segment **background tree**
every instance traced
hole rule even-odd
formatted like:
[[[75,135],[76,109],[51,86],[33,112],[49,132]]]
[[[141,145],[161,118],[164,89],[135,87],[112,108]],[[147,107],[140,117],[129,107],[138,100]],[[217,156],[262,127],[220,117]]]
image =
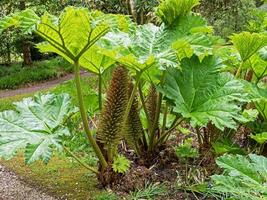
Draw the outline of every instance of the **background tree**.
[[[210,24],[214,26],[216,34],[220,35],[225,38],[235,32],[240,32],[246,30],[247,23],[252,17],[252,11],[256,9],[255,1],[247,0],[202,0],[198,10],[207,20]],[[259,2],[261,1],[256,1]]]

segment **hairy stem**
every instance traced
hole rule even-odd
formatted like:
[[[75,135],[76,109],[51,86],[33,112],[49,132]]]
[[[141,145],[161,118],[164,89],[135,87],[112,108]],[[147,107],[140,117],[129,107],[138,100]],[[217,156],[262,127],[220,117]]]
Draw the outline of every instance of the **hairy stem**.
[[[107,163],[100,149],[92,135],[91,131],[90,130],[87,115],[86,110],[84,104],[81,86],[80,75],[80,70],[79,63],[77,62],[74,63],[75,81],[76,87],[78,100],[79,106],[80,111],[83,124],[85,132],[90,143],[94,150],[96,154],[99,159],[100,163],[103,168],[105,168],[107,167]]]
[[[123,131],[126,125],[129,114],[130,113],[134,98],[135,98],[135,95],[137,91],[139,83],[142,73],[137,73],[136,78],[136,83],[135,83],[131,94],[129,99],[125,113],[125,117],[122,124],[122,129]]]
[[[85,163],[72,152],[67,148],[68,147],[63,146],[64,150],[74,158],[79,164],[87,169],[92,172],[96,174],[100,173],[95,169],[92,167],[91,167]]]
[[[167,119],[168,113],[168,106],[167,101],[166,103],[163,116],[163,120],[162,133],[161,132],[162,136],[165,132]]]
[[[138,89],[140,98],[142,105],[143,108],[147,119],[148,128],[148,132],[150,132],[151,128],[150,119],[149,121],[149,116],[145,101],[141,86],[139,83]]]
[[[167,140],[164,138],[168,138],[169,134],[179,125],[184,121],[184,118],[179,118],[176,122],[174,126],[173,126],[167,131],[163,134],[161,136],[156,143],[155,147],[156,146],[164,142],[165,141]]]
[[[99,108],[100,112],[102,109],[102,75],[99,71],[98,85],[98,94]]]
[[[155,119],[152,121],[154,121],[153,125],[151,129],[149,144],[149,150],[151,151],[153,149],[154,145],[154,141],[157,125],[160,115],[161,105],[162,99],[162,95],[161,92],[158,96],[157,105]]]
[[[199,128],[200,127],[196,127],[196,131],[199,145],[201,145],[202,144],[201,135]]]
[[[238,78],[240,76],[242,68],[243,68],[243,62],[241,62],[241,63],[237,71],[236,70],[235,78]]]

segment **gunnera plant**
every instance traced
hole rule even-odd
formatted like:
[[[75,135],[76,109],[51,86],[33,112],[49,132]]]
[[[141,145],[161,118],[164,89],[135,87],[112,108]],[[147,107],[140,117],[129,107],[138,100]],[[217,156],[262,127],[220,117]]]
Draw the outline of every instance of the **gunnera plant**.
[[[125,136],[127,143],[131,148],[135,149],[136,153],[140,155],[140,146],[142,143],[142,139],[141,139],[144,134],[144,132],[140,117],[140,113],[138,99],[137,95],[136,95],[133,101],[130,112],[129,111],[127,126],[126,124]],[[133,89],[133,84],[131,83],[129,83],[128,96],[130,97],[131,94]]]
[[[153,126],[155,123],[156,125],[155,129],[159,128],[158,127],[158,122],[155,122],[156,118],[157,103],[158,95],[156,88],[154,84],[151,84],[149,90],[147,98],[146,105],[148,113],[149,120],[151,125]]]
[[[128,82],[129,84],[128,71],[123,67],[119,66],[114,70],[107,93],[106,100],[103,108],[101,113],[99,127],[97,133],[97,139],[99,143],[103,146],[105,152],[103,152],[107,158],[108,161],[112,163],[113,159],[117,152],[117,147],[122,137],[122,126],[128,101]]]

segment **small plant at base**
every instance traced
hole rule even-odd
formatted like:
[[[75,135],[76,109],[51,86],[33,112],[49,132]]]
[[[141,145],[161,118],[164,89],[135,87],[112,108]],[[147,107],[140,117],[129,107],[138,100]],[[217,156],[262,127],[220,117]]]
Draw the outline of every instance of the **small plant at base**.
[[[128,171],[130,167],[130,163],[131,163],[126,157],[122,155],[117,155],[119,156],[115,157],[112,165],[113,170],[118,173],[123,173],[123,174],[127,172]]]
[[[193,139],[191,138],[187,138],[182,145],[175,147],[175,152],[178,158],[182,158],[180,159],[185,162],[185,184],[189,183],[188,182],[189,173],[188,170],[188,159],[191,158],[197,158],[198,156],[198,151],[194,148],[192,146]]]
[[[192,146],[192,138],[189,138],[185,140],[183,144],[176,147],[175,148],[175,152],[178,158],[186,158],[184,159],[190,158],[194,158],[198,157],[198,151],[194,148]]]

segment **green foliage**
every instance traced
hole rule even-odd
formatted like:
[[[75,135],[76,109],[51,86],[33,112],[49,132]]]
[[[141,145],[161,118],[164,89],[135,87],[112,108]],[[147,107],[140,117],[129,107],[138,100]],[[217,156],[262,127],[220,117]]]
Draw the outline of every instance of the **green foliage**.
[[[36,62],[33,63],[33,66],[27,67],[23,67],[22,68],[20,64],[15,64],[11,66],[7,67],[1,67],[0,70],[0,89],[4,90],[5,89],[14,89],[25,85],[30,83],[34,83],[44,81],[49,79],[56,78],[60,77],[70,72],[72,72],[72,66],[65,61],[59,58],[49,60]]]
[[[230,37],[232,42],[234,46],[238,51],[240,55],[243,62],[244,62],[250,58],[250,57],[256,53],[263,47],[267,45],[267,36],[266,36],[262,34],[245,32],[241,32],[243,33],[235,34]]]
[[[186,158],[184,159],[190,158],[194,158],[198,157],[198,153],[197,149],[193,148],[192,145],[192,140],[193,142],[192,138],[189,138],[187,139],[183,142],[184,143],[176,147],[175,148],[175,152],[178,158]]]
[[[39,159],[43,160],[46,164],[50,160],[53,150],[62,150],[61,139],[62,136],[68,136],[70,133],[67,127],[64,126],[65,120],[78,111],[72,104],[69,95],[65,94],[56,96],[52,94],[42,95],[38,94],[31,98],[26,98],[19,102],[15,103],[16,111],[5,111],[0,113],[0,157],[11,158],[16,154],[19,149],[25,149],[25,162],[29,164]]]
[[[182,49],[177,47],[177,43],[173,46],[177,40],[185,40],[191,49],[192,48],[196,54],[203,58],[208,54],[210,54],[211,48],[215,43],[210,35],[211,31],[210,27],[206,23],[204,19],[199,16],[193,15],[187,15],[185,16],[181,16],[171,27],[164,24],[160,26],[156,26],[152,24],[147,24],[139,26],[128,34],[124,33],[116,34],[118,33],[110,33],[105,36],[105,47],[109,50],[104,50],[104,54],[116,60],[130,69],[134,71],[143,72],[147,75],[149,80],[155,81],[154,79],[155,74],[159,73],[158,69],[163,69],[167,67],[176,67],[179,61],[177,57]]]
[[[256,109],[245,109],[242,114],[242,115],[244,118],[243,122],[245,123],[252,122],[256,120],[259,114],[258,110]]]
[[[266,186],[267,176],[267,158],[253,154],[250,154],[248,159],[244,156],[238,155],[225,155],[220,157],[216,159],[216,163],[222,168],[224,169],[223,175],[214,175],[211,177],[214,185],[211,189],[211,191],[221,194],[225,193],[230,195],[235,199],[239,199],[241,198],[245,200],[249,200],[253,199],[258,200],[267,198],[267,190]]]
[[[128,160],[125,156],[121,155],[117,155],[114,159],[112,166],[113,171],[115,171],[115,172],[124,174],[125,173],[129,170],[131,161]]]
[[[172,100],[175,105],[174,112],[180,113],[185,118],[190,118],[192,126],[206,126],[209,121],[215,124],[216,127],[222,130],[226,127],[232,128],[236,128],[236,120],[243,118],[239,114],[240,109],[233,100],[243,101],[246,99],[244,94],[243,85],[238,81],[233,79],[232,75],[225,73],[221,73],[218,71],[222,68],[222,64],[213,56],[206,57],[200,64],[198,57],[194,56],[189,59],[187,58],[182,60],[181,65],[182,70],[176,69],[171,69],[167,70],[166,79],[161,91],[168,99]]]
[[[262,133],[257,134],[249,136],[256,141],[256,142],[260,144],[264,144],[267,140],[267,132],[264,132]]]
[[[194,7],[199,4],[199,0],[162,0],[160,4],[157,9],[156,13],[159,18],[167,25],[172,25],[179,17],[187,15],[192,9]]]
[[[106,15],[98,11],[91,11],[90,14],[86,8],[82,8],[66,7],[59,17],[54,16],[46,13],[40,18],[30,9],[24,11],[4,18],[0,23],[0,31],[6,29],[11,26],[18,26],[26,33],[35,32],[47,41],[37,45],[41,52],[52,52],[60,55],[67,60],[72,63],[79,60],[81,65],[86,67],[86,66],[94,72],[95,70],[91,63],[87,59],[85,54],[90,54],[89,49],[104,35],[109,31],[110,27],[117,25],[122,28],[127,28],[126,18],[118,15]],[[94,48],[93,52],[97,53]],[[97,63],[93,64],[97,66]]]
[[[239,154],[244,154],[245,152],[236,144],[229,138],[222,138],[212,143],[212,146],[216,155],[222,155],[226,153]]]
[[[207,20],[214,28],[216,34],[221,36],[226,39],[233,33],[244,31],[246,31],[248,22],[254,18],[254,14],[253,13],[256,9],[254,1],[250,0],[233,0],[227,1],[229,0],[202,0],[200,5],[197,9]]]

